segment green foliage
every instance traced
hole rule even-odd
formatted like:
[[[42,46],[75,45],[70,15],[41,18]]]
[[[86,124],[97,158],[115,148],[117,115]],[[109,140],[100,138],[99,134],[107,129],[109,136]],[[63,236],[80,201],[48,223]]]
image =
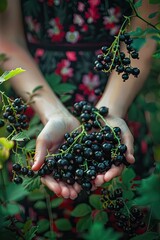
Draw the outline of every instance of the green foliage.
[[[160,4],[159,0],[149,0],[149,3],[152,4]]]
[[[137,0],[139,1],[136,1],[134,5],[136,9],[137,8],[138,8],[142,6],[142,0]]]
[[[7,0],[1,0],[0,3],[0,12],[4,12],[6,10],[7,6]]]
[[[46,232],[49,228],[49,221],[47,219],[43,219],[39,221],[38,220],[37,226],[38,224],[38,228],[37,232],[40,233]]]
[[[97,223],[97,222],[93,224],[89,230],[88,234],[85,235],[84,239],[87,240],[95,240],[99,239],[104,240],[109,239],[116,240],[120,240],[120,238],[121,234],[113,231],[114,230],[110,228],[106,229],[104,227],[101,223]]]
[[[82,203],[78,205],[77,205],[73,211],[71,213],[72,216],[76,217],[80,217],[85,216],[90,213],[92,212],[92,211],[91,207],[87,204],[86,203]]]
[[[92,218],[90,214],[87,215],[82,217],[81,217],[77,223],[76,228],[78,233],[79,232],[85,232],[83,231],[87,230],[92,226],[93,222]]]
[[[60,76],[55,74],[50,74],[52,75],[47,75],[46,77],[47,81],[56,94],[59,95],[60,99],[64,102],[70,99],[72,91],[75,90],[76,86],[70,83],[65,83],[61,82],[61,78]]]
[[[94,218],[94,222],[100,222],[100,223],[105,225],[108,221],[109,219],[108,218],[108,214],[104,211],[101,211],[97,212]]]
[[[51,207],[54,208],[58,207],[63,201],[63,198],[56,198],[52,200],[51,203]]]
[[[36,234],[38,227],[37,226],[33,226],[32,223],[32,221],[31,220],[27,220],[24,225],[23,227],[24,235],[24,239],[29,240],[33,240],[36,235]]]
[[[24,239],[28,240],[37,239],[57,239],[56,233],[50,229],[51,223],[48,216],[53,216],[53,222],[59,231],[71,231],[73,226],[70,221],[70,217],[75,218],[76,223],[76,230],[84,236],[84,240],[97,240],[97,238],[104,240],[108,239],[115,240],[123,239],[119,233],[110,228],[106,227],[110,222],[109,213],[102,207],[101,196],[96,194],[89,195],[89,202],[77,204],[70,214],[68,219],[62,218],[57,218],[56,211],[64,201],[62,198],[53,198],[56,196],[47,189],[47,193],[51,199],[49,203],[46,200],[46,193],[40,183],[40,178],[36,176],[33,178],[24,179],[23,185],[16,185],[6,180],[1,182],[0,201],[0,227],[1,239],[6,240],[15,239],[19,240]],[[124,169],[121,179],[117,178],[103,185],[104,188],[115,189],[120,186],[123,190],[123,199],[126,200],[124,210],[125,213],[132,205],[150,207],[151,219],[160,221],[160,176],[160,172],[158,167],[153,175],[141,181],[135,181],[135,174],[132,168]],[[138,98],[144,111],[150,113],[151,121],[150,125],[151,129],[154,134],[154,140],[157,145],[160,143],[159,136],[160,135],[159,126],[160,99],[159,84],[159,65],[160,51],[158,47],[153,56],[155,60],[152,66],[152,70],[145,87],[145,89]],[[27,154],[33,153],[35,149],[36,138],[43,127],[38,116],[35,115],[31,120],[29,129],[12,136],[12,140],[24,147],[23,152],[18,152],[18,154],[11,157],[21,161],[23,158],[25,163]],[[139,27],[130,33],[134,38],[133,47],[139,50],[145,43],[148,36],[158,42],[160,42],[159,34],[160,32],[158,23],[154,28],[148,24],[148,28],[144,30]],[[47,75],[47,80],[56,93],[60,98],[62,102],[67,102],[70,98],[75,86],[71,84],[61,82],[61,78],[55,74]],[[26,198],[34,207],[39,215],[44,211],[47,217],[37,221],[35,226],[30,219],[26,220],[22,211],[21,202]],[[25,70],[19,68],[14,70],[6,72],[0,77],[0,84],[6,81]],[[149,231],[139,236],[132,238],[132,240],[140,240],[145,238],[148,240],[159,239],[159,233]],[[17,213],[22,218],[22,222],[15,222],[15,226],[21,235],[11,232],[10,226],[13,219],[11,217],[17,217]],[[131,119],[137,120],[137,114],[141,114],[141,107],[138,112],[134,104],[133,104],[129,113]],[[31,0],[27,2],[29,9],[30,7],[34,14],[39,5],[34,0],[35,6]],[[30,93],[28,93],[33,101],[35,96],[42,87],[42,86],[38,86]],[[7,5],[7,1],[3,0],[0,3],[0,11],[4,11]],[[158,16],[159,10],[150,14],[148,17],[151,20]],[[142,6],[142,0],[138,0],[133,6],[137,9]],[[0,53],[0,63],[6,60],[4,55]],[[149,0],[150,4],[157,4],[160,0]],[[160,159],[160,151],[158,147],[156,149],[158,158]],[[135,200],[135,192],[139,194]],[[133,4],[134,1],[129,1]]]
[[[27,140],[31,139],[29,138],[27,130],[23,130],[25,131],[20,132],[12,137],[11,140],[18,141],[23,141],[29,139]]]
[[[25,178],[22,184],[22,185],[24,188],[25,189],[29,191],[33,191],[33,190],[41,188],[40,187],[40,178],[36,176],[35,176],[31,178]]]
[[[100,195],[92,194],[91,196],[90,194],[89,201],[91,205],[94,209],[102,210],[102,204],[100,198],[102,197]]]
[[[156,219],[160,220],[160,204],[159,206],[160,198],[160,171],[158,166],[157,165],[157,169],[154,174],[153,174],[147,178],[142,180],[140,185],[141,186],[137,187],[137,191],[139,194],[139,198],[138,196],[135,200],[135,203],[138,205],[147,206],[151,208],[152,214]]]
[[[60,218],[56,220],[55,223],[56,227],[60,230],[63,231],[67,231],[71,230],[72,226],[69,220],[64,218]]]
[[[5,71],[0,77],[0,84],[10,79],[11,78],[12,78],[17,75],[24,72],[25,70],[21,68],[16,68],[16,69],[9,71]]]

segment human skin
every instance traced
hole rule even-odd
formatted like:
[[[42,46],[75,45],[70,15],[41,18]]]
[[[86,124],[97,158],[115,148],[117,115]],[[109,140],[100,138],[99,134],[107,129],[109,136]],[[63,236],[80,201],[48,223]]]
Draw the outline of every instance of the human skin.
[[[0,52],[6,54],[8,59],[4,64],[4,69],[7,70],[15,69],[16,67],[20,67],[26,70],[23,74],[17,76],[11,79],[11,83],[17,94],[27,101],[28,97],[27,92],[31,92],[36,87],[40,85],[43,86],[35,97],[32,106],[35,111],[39,116],[44,126],[36,141],[35,160],[32,169],[36,171],[42,166],[47,152],[54,153],[58,147],[63,141],[63,137],[66,132],[69,132],[76,128],[79,124],[78,120],[72,115],[60,101],[46,82],[44,77],[27,49],[24,34],[24,30],[22,24],[22,19],[19,0],[8,0],[8,6],[5,12],[0,14]],[[134,140],[130,130],[123,119],[127,112],[131,104],[143,86],[148,74],[150,70],[152,55],[156,47],[155,41],[147,39],[146,43],[139,52],[140,60],[133,60],[131,65],[138,67],[140,70],[140,74],[138,78],[130,77],[130,79],[124,83],[121,78],[114,72],[111,74],[108,82],[102,97],[97,104],[96,107],[107,106],[109,109],[109,114],[106,120],[112,127],[119,126],[122,132],[121,135],[122,141],[127,147],[126,158],[129,163],[134,163]],[[75,199],[82,188],[77,184],[70,186],[62,182],[56,182],[51,176],[47,176],[41,179],[44,184],[59,196],[67,198]],[[117,167],[113,166],[108,172],[97,176],[93,183],[93,189],[121,174],[123,170],[124,166]],[[142,7],[139,8],[140,15],[145,19],[147,19],[150,13],[157,11],[157,5],[148,5],[147,1],[143,1]],[[134,29],[138,26],[144,29],[148,26],[140,19],[134,17],[131,22],[131,29]],[[153,18],[152,24],[156,23],[157,19]],[[125,52],[125,48],[121,50]]]

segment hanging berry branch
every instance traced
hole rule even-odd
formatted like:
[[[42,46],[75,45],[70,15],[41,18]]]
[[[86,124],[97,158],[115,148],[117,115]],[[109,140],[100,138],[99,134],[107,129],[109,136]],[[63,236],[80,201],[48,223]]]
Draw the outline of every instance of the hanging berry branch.
[[[122,74],[122,78],[124,82],[125,81],[128,80],[130,75],[133,75],[134,77],[138,77],[140,70],[136,67],[132,67],[131,63],[131,59],[139,59],[139,55],[136,49],[132,47],[133,40],[130,35],[130,34],[126,32],[126,25],[130,24],[130,18],[132,17],[125,17],[125,21],[123,23],[117,36],[115,36],[115,40],[113,42],[110,47],[104,46],[101,48],[102,54],[97,55],[97,60],[95,61],[95,65],[94,69],[98,71],[101,71],[106,73],[110,73],[115,69],[118,74]],[[128,53],[127,55],[119,49],[122,44],[124,44]]]

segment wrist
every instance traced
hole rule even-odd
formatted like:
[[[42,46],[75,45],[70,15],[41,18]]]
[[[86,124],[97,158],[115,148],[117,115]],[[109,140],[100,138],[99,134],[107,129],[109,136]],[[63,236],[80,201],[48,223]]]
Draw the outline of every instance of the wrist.
[[[35,111],[39,116],[41,120],[44,125],[52,118],[56,116],[60,116],[67,117],[71,115],[70,113],[65,107],[59,100],[56,96],[53,95],[52,97],[48,95],[49,96],[44,96],[44,94],[42,95],[40,95],[35,98],[34,97],[34,101],[32,105],[32,106]]]
[[[118,104],[115,103],[110,101],[105,100],[104,102],[104,100],[100,100],[96,105],[97,108],[99,108],[103,106],[106,106],[109,110],[109,115],[117,117],[124,118],[125,115],[127,110],[123,107]]]

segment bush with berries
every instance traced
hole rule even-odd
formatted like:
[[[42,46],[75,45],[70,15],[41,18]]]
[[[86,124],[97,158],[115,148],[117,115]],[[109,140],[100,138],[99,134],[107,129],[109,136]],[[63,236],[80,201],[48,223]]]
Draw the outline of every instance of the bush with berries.
[[[76,239],[93,240],[98,238],[103,239],[122,240],[140,240],[146,238],[147,240],[160,239],[160,235],[158,232],[158,225],[160,221],[160,186],[159,182],[160,178],[160,167],[158,162],[154,172],[150,177],[143,179],[138,179],[132,167],[127,162],[125,158],[126,147],[121,140],[121,129],[118,127],[111,127],[108,123],[106,119],[109,109],[105,107],[97,109],[89,103],[85,101],[75,103],[73,107],[73,114],[80,120],[80,126],[71,132],[66,132],[64,136],[64,141],[56,153],[47,155],[44,163],[38,172],[34,172],[31,168],[34,159],[36,138],[43,127],[39,119],[36,115],[31,119],[28,116],[28,112],[31,111],[30,104],[41,87],[40,85],[29,94],[29,99],[26,103],[20,97],[10,98],[4,91],[0,91],[1,98],[0,135],[0,224],[1,239],[6,240],[15,239],[19,240],[46,239]],[[114,71],[122,76],[122,81],[128,81],[131,75],[137,78],[140,72],[138,68],[132,65],[132,59],[136,59],[140,62],[138,51],[139,44],[143,45],[145,36],[152,33],[152,38],[157,39],[159,35],[159,28],[148,23],[148,27],[145,31],[138,29],[133,32],[126,33],[126,24],[130,21],[130,17],[126,17],[125,21],[111,46],[102,46],[101,50],[101,54],[98,55],[93,67],[97,71],[102,71],[108,73]],[[50,175],[57,181],[62,181],[72,186],[76,182],[81,185],[83,191],[80,193],[81,197],[81,201],[66,200],[56,195],[40,183],[40,178],[46,175]],[[92,184],[97,175],[104,173],[110,169],[113,165],[119,166],[122,164],[126,165],[121,177],[117,177],[102,185],[101,189],[92,192]],[[0,85],[23,71],[21,68],[3,73],[0,78]],[[135,3],[129,0],[131,6],[135,13],[135,17],[139,17],[137,9],[142,4],[140,0]],[[127,49],[128,54],[124,54],[120,49],[120,44]],[[157,58],[160,57],[159,50],[153,55]],[[153,13],[149,18],[153,18],[158,13]],[[158,1],[150,0],[151,5]],[[0,60],[5,58],[2,53]]]

